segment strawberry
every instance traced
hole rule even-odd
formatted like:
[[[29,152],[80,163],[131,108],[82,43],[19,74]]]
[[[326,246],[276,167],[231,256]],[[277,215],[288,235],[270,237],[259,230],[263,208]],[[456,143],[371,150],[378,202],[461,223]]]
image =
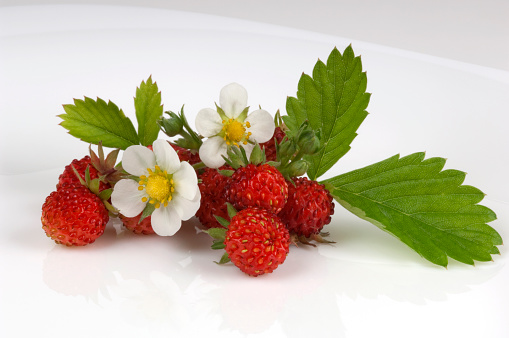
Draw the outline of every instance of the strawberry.
[[[230,260],[242,271],[251,276],[256,276],[273,272],[278,266],[284,262],[289,251],[289,232],[279,218],[267,210],[258,208],[248,208],[240,211],[232,217],[231,221],[226,231],[224,242],[226,252]]]
[[[79,179],[73,169],[73,167],[75,168],[83,180],[85,180],[85,173],[88,166],[91,179],[96,179],[100,177],[100,174],[96,168],[92,165],[90,156],[88,155],[79,160],[75,158],[70,164],[66,166],[63,172],[59,177],[59,181],[57,185],[57,188],[65,183],[72,184],[80,184]],[[99,186],[99,192],[112,187],[109,183],[100,181]]]
[[[305,177],[293,178],[295,185],[288,183],[288,201],[282,210],[278,215],[286,225],[291,233],[309,238],[319,239],[319,234],[325,224],[329,224],[334,213],[334,206],[333,199],[331,195],[324,185],[320,184]]]
[[[72,184],[64,182],[53,192],[47,197],[42,207],[42,227],[46,234],[58,244],[63,244],[69,246],[81,246],[92,243],[100,236],[104,233],[105,227],[109,219],[109,214],[102,200],[85,186],[79,184]]]
[[[229,177],[225,176],[218,172],[218,170],[210,168],[205,168],[205,170],[198,176],[200,180],[199,187],[201,195],[200,206],[196,214],[202,224],[208,228],[221,226],[213,215],[225,218],[228,217],[226,203],[226,188],[229,181]],[[227,166],[223,166],[218,169],[221,170],[231,170],[231,167]]]
[[[259,165],[249,164],[234,171],[227,188],[227,200],[237,209],[243,209],[249,207],[257,207],[266,209],[276,215],[284,206],[288,197],[288,186],[282,174],[275,168],[268,164],[261,164]]]
[[[127,217],[121,214],[119,216],[125,227],[136,234],[142,234],[147,235],[155,233],[151,225],[151,216],[148,216],[140,222],[140,220],[142,213],[137,216],[133,217]]]
[[[281,143],[286,134],[279,125],[278,127],[275,128],[273,136],[270,140],[264,143],[260,144],[260,147],[265,151],[266,161],[275,161],[277,160],[276,155],[276,147],[275,142],[280,143]]]
[[[181,147],[170,143],[170,144],[174,149],[177,153],[181,162],[183,161],[187,161],[188,162],[192,165],[201,162],[201,160],[197,151],[195,151],[187,149]]]

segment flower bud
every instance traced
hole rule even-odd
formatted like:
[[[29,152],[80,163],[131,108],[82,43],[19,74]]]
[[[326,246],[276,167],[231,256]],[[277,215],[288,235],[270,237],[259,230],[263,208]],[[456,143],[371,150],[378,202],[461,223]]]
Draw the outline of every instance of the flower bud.
[[[291,162],[286,170],[286,173],[291,177],[295,177],[304,175],[307,171],[309,167],[309,162],[303,159],[302,159],[297,161]]]
[[[308,154],[310,155],[316,153],[320,148],[320,141],[315,132],[311,130],[304,130],[299,136],[297,143],[300,149],[304,154]]]
[[[164,133],[169,136],[172,137],[180,134],[183,128],[183,122],[175,113],[171,112],[169,112],[170,118],[162,118],[160,125]]]

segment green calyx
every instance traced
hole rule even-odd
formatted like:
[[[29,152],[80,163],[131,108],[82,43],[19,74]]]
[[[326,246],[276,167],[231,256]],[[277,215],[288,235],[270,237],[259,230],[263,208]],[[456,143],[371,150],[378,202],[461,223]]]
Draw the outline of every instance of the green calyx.
[[[213,228],[203,231],[208,234],[213,238],[213,242],[211,246],[212,250],[220,250],[226,247],[224,243],[226,236],[226,232],[230,223],[231,222],[219,216],[215,215],[214,216],[221,226],[222,227]],[[226,202],[227,210],[229,218],[232,219],[237,213],[237,211],[230,203]],[[221,258],[219,262],[214,262],[217,264],[224,264],[230,261],[227,253],[225,252]]]
[[[89,189],[92,193],[99,197],[111,215],[116,215],[118,212],[108,201],[110,198],[113,191],[111,188],[100,191],[99,190],[101,179],[99,178],[91,179],[89,167],[88,165],[85,171],[85,179],[82,178],[76,168],[72,165],[71,165],[74,172],[76,176],[82,185]]]
[[[234,169],[247,166],[249,164],[259,165],[266,162],[266,158],[264,150],[262,150],[259,144],[256,142],[248,160],[247,155],[243,147],[232,146],[231,145],[227,151],[227,157],[223,157],[226,163]]]

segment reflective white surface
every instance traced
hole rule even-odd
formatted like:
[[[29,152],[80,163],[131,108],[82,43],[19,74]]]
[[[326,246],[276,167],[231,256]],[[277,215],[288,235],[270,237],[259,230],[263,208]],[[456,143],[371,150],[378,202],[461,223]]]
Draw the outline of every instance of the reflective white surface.
[[[40,224],[41,204],[54,187],[64,166],[87,153],[87,145],[66,134],[57,115],[63,113],[62,105],[84,95],[113,101],[134,120],[133,96],[139,83],[150,75],[158,83],[166,110],[177,110],[183,105],[191,122],[199,109],[213,106],[223,85],[235,81],[247,88],[251,108],[260,105],[269,112],[285,111],[286,95],[294,96],[301,72],[311,73],[317,58],[324,60],[335,45],[341,50],[351,43],[356,53],[362,55],[364,69],[368,72],[368,91],[373,93],[367,116],[350,151],[326,176],[332,176],[379,161],[397,153],[404,155],[418,151],[448,158],[446,167],[468,171],[466,182],[488,193],[483,203],[495,210],[499,219],[491,224],[506,240],[508,235],[507,159],[509,90],[509,73],[330,36],[243,21],[189,13],[135,8],[98,6],[33,6],[0,8],[0,20],[5,28],[0,33],[0,152],[1,220],[0,251],[0,336],[93,336],[126,337],[155,336],[272,337],[276,336],[373,337],[382,333],[395,337],[506,337],[509,333],[506,310],[509,299],[509,270],[505,245],[491,263],[478,263],[474,268],[451,261],[448,269],[432,266],[396,239],[338,207],[328,230],[337,244],[314,247],[292,247],[286,262],[272,274],[256,278],[248,277],[231,265],[219,266],[213,263],[221,254],[210,249],[210,237],[196,230],[198,222],[192,218],[175,237],[137,236],[122,229],[117,220],[109,224],[104,236],[86,248],[59,247],[45,236]]]

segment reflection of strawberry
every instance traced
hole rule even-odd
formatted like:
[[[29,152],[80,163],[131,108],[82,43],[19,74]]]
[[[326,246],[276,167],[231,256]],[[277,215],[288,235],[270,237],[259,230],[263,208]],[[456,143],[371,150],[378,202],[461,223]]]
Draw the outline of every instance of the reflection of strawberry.
[[[80,184],[76,184],[62,183],[56,191],[52,192],[46,199],[42,207],[42,227],[46,234],[57,243],[69,246],[81,246],[92,243],[103,234],[106,225],[109,219],[108,211],[100,198],[93,193],[86,187]]]
[[[235,216],[233,216],[226,232],[224,243],[226,251],[230,260],[244,272],[252,276],[256,276],[271,272],[284,262],[289,251],[289,233],[279,218],[266,210],[258,208],[248,208],[238,212]]]
[[[198,176],[201,181],[198,185],[201,193],[200,207],[196,214],[202,224],[208,228],[215,227],[220,227],[220,225],[213,215],[227,218],[226,195],[226,189],[229,179],[228,177],[221,174],[215,169],[207,168]],[[227,166],[222,166],[219,170],[231,170],[231,167]]]
[[[329,224],[331,220],[331,216],[334,212],[334,206],[333,199],[328,190],[322,185],[305,177],[293,178],[295,185],[288,183],[288,200],[284,208],[278,215],[287,226],[291,233],[295,233],[299,236],[310,237],[314,235],[318,235],[324,225]]]
[[[249,207],[258,207],[266,209],[276,214],[283,208],[288,197],[288,186],[282,174],[275,168],[268,164],[257,165],[249,164],[247,166],[238,168],[231,177],[227,190],[227,199],[237,210]]]
[[[266,161],[276,161],[276,151],[275,142],[276,140],[279,145],[283,139],[286,135],[284,131],[279,126],[275,128],[273,136],[270,140],[264,143],[260,144],[260,147],[265,151]]]
[[[142,234],[147,235],[155,233],[151,225],[151,216],[148,216],[139,223],[142,213],[140,214],[134,217],[127,217],[121,214],[119,216],[124,226],[129,230],[137,234]]]

